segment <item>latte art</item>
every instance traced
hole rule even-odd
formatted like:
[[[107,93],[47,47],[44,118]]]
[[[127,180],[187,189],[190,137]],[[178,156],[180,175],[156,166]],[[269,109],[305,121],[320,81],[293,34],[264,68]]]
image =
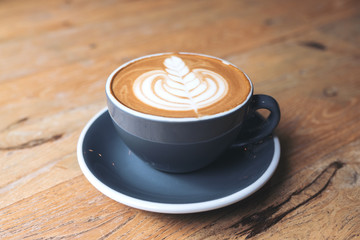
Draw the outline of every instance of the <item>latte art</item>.
[[[249,80],[243,72],[233,65],[223,60],[209,56],[187,53],[166,53],[141,57],[125,64],[116,71],[111,78],[110,86],[112,95],[124,106],[138,112],[161,117],[180,118],[199,118],[225,112],[235,108],[244,102],[251,94],[251,85]]]
[[[192,110],[197,113],[199,109],[209,106],[221,100],[228,93],[228,85],[226,81],[221,75],[209,70],[200,68],[196,68],[191,71],[182,59],[176,56],[172,56],[165,59],[163,63],[165,69],[161,70],[154,70],[144,73],[137,78],[134,83],[133,88],[134,93],[137,98],[144,103],[153,107],[165,110],[174,111],[187,111]]]

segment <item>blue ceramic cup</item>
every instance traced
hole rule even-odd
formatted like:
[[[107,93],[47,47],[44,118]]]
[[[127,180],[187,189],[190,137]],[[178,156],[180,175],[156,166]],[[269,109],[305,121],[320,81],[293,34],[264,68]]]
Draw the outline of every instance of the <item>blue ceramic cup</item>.
[[[232,146],[240,146],[259,141],[272,133],[279,122],[280,118],[280,110],[278,104],[274,98],[266,95],[253,95],[253,85],[247,76],[251,89],[245,101],[234,108],[225,112],[199,118],[183,118],[163,117],[139,112],[127,107],[117,100],[113,94],[111,88],[111,82],[116,74],[130,63],[140,59],[136,59],[121,66],[112,73],[109,77],[106,84],[106,92],[108,109],[116,130],[120,135],[123,141],[133,153],[156,169],[168,172],[181,173],[195,171],[208,165],[217,159],[227,149]],[[259,109],[266,109],[270,111],[270,115],[257,127],[250,129],[246,127],[246,120],[255,113]]]

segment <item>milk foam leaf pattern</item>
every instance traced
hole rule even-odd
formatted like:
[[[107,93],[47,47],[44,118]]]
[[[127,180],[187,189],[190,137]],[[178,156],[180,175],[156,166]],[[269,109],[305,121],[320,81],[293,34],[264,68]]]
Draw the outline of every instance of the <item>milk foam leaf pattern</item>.
[[[133,87],[134,94],[139,100],[148,105],[161,109],[172,111],[187,111],[192,110],[197,114],[199,109],[207,107],[221,100],[226,94],[228,90],[228,85],[225,79],[220,75],[212,71],[206,69],[198,68],[190,70],[184,61],[180,58],[176,56],[172,56],[165,59],[163,63],[165,68],[162,70],[155,70],[147,72],[139,76],[135,81]]]
[[[194,73],[190,72],[188,68],[182,60],[178,57],[174,56],[168,58],[163,62],[166,67],[165,71],[166,71],[169,78],[166,82],[167,82],[169,86],[174,86],[173,81],[176,83],[180,83],[178,86],[181,88],[173,90],[169,88],[167,89],[168,91],[178,95],[178,96],[182,96],[187,98],[194,111],[197,112],[198,106],[194,100],[191,92],[194,88],[198,87],[201,83],[196,77]]]

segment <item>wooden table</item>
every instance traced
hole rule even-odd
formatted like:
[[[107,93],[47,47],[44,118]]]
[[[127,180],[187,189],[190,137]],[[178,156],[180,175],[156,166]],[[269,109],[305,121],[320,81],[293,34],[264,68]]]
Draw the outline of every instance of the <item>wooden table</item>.
[[[311,0],[293,1],[280,0],[268,1],[154,1],[16,0],[1,0],[0,8],[0,239],[195,239],[360,239],[360,1],[315,1]],[[106,78],[116,67],[129,60],[143,55],[170,51],[197,52],[221,57],[239,66],[253,79],[256,93],[264,93],[274,96],[279,102],[282,112],[282,119],[276,132],[280,139],[282,149],[279,167],[270,181],[259,191],[247,199],[227,207],[209,212],[181,215],[171,215],[148,212],[131,208],[114,201],[103,195],[86,180],[77,163],[76,145],[80,132],[88,120],[106,105],[104,90]]]

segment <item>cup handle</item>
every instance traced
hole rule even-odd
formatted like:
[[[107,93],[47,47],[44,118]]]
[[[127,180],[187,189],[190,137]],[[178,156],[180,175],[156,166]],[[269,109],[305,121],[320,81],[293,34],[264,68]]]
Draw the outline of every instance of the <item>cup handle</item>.
[[[279,106],[277,102],[273,97],[266,95],[258,94],[253,96],[250,103],[249,109],[248,116],[253,116],[258,109],[266,109],[270,111],[270,115],[260,125],[256,126],[247,127],[245,123],[244,129],[242,129],[241,133],[246,132],[246,137],[243,139],[238,139],[230,148],[245,146],[244,145],[257,142],[265,138],[271,134],[279,123],[281,114],[280,115],[280,110]]]

